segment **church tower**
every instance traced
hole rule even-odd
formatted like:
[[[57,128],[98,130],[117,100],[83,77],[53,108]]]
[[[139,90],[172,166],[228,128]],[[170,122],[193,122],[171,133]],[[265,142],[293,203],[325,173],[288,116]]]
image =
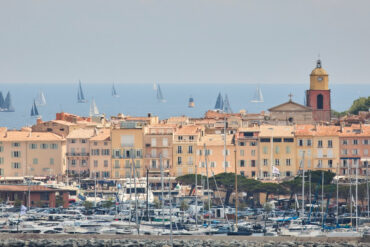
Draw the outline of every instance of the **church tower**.
[[[329,122],[331,119],[331,107],[330,90],[328,86],[328,75],[326,71],[322,67],[321,62],[322,61],[318,60],[315,69],[311,72],[310,77],[310,89],[306,91],[306,106],[310,107],[312,108],[313,120],[317,122]]]

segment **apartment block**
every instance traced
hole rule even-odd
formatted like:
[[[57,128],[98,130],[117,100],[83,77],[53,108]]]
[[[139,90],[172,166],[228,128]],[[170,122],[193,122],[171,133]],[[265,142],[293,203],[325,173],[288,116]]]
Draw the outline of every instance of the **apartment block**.
[[[104,128],[102,129],[96,129],[93,137],[89,138],[89,149],[90,157],[89,161],[90,177],[99,179],[102,178],[111,178],[112,173],[111,152],[111,137],[110,128]]]

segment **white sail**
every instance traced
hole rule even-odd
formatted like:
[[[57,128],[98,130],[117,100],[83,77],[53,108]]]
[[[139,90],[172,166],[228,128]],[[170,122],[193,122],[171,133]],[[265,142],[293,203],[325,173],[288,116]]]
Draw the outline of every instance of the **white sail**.
[[[157,89],[157,85],[154,81],[153,86],[153,90],[156,91]]]
[[[115,97],[119,97],[119,96],[115,88],[115,86],[113,83],[112,88],[112,96]]]
[[[95,116],[99,115],[99,111],[96,105],[94,98],[93,98],[90,105],[90,116]]]
[[[41,90],[36,101],[36,103],[38,106],[42,106],[46,105],[46,100],[44,95],[42,91]]]
[[[264,102],[264,100],[261,89],[258,87],[257,86],[253,99],[252,98],[251,102],[256,103],[260,103]]]
[[[166,101],[163,96],[160,85],[158,83],[157,88],[157,100],[160,102],[165,103]]]

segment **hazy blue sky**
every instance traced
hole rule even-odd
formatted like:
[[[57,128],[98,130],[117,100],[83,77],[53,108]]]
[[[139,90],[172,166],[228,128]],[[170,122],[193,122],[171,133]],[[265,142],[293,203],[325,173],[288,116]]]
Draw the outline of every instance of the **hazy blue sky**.
[[[85,83],[115,82],[120,83],[151,83],[155,81],[162,83],[194,83],[198,82],[217,83],[308,83],[308,76],[315,65],[315,61],[320,52],[324,68],[330,73],[330,83],[366,83],[370,85],[370,0],[346,0],[257,0],[253,1],[243,0],[167,0],[119,0],[115,1],[103,0],[62,0],[58,1],[0,0],[0,83],[18,82],[43,83],[76,83],[79,78]]]

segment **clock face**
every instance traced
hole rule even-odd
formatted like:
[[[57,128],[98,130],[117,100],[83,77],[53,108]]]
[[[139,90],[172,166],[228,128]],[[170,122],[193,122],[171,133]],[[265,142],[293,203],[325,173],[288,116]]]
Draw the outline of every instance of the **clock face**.
[[[320,83],[323,79],[323,77],[318,77],[318,79],[317,79]]]

